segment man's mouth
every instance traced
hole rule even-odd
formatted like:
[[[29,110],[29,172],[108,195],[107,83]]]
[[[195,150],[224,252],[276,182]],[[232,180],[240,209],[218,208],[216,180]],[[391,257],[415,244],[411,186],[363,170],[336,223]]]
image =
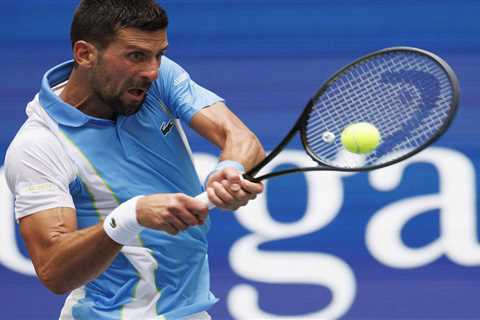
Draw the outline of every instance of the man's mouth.
[[[144,96],[146,91],[147,90],[141,89],[136,88],[134,89],[130,89],[129,88],[128,93],[131,95],[135,97],[140,98]]]

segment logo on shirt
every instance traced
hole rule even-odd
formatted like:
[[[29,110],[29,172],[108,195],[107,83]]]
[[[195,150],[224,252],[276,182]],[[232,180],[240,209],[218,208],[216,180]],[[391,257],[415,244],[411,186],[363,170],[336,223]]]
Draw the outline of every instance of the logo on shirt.
[[[173,121],[171,120],[167,120],[169,121],[164,121],[161,125],[160,129],[162,133],[164,136],[168,135],[168,134],[171,130],[174,125]]]
[[[37,193],[44,192],[53,191],[57,189],[56,186],[50,183],[45,183],[41,184],[31,185],[23,189],[22,188],[22,193]]]
[[[174,80],[174,86],[177,86],[189,78],[188,74],[185,72],[181,74]]]

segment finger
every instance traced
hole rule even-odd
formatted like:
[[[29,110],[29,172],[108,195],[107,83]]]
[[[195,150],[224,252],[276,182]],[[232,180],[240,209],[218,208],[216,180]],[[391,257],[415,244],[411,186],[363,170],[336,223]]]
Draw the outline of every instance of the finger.
[[[246,193],[241,188],[238,192],[234,192],[232,196],[233,196],[234,200],[230,201],[227,203],[225,208],[235,212],[238,208],[247,204],[249,200],[254,198],[255,196],[254,194]],[[229,183],[225,180],[223,180],[222,183],[224,187],[228,187]]]
[[[248,193],[254,194],[258,194],[263,192],[264,188],[263,183],[259,182],[252,182],[246,179],[242,179],[241,183],[240,183],[243,190]]]
[[[240,183],[229,183],[228,189],[232,192],[237,192],[241,190],[241,186]]]
[[[198,224],[203,225],[208,215],[209,211],[207,206],[206,208],[201,210],[189,209],[189,210],[191,213],[195,218]]]
[[[182,208],[178,208],[178,209],[174,211],[175,217],[184,223],[185,225],[189,226],[193,226],[197,225],[201,223],[201,219],[192,211]]]
[[[175,235],[179,233],[179,230],[177,229],[173,226],[168,223],[164,223],[160,229],[161,230],[166,232],[171,235]]]
[[[223,170],[224,174],[224,177],[230,182],[235,183],[239,183],[241,179],[241,173],[236,169],[234,168],[228,167]]]
[[[229,189],[235,192],[241,189],[240,183],[242,179],[241,174],[239,171],[234,168],[225,168],[224,171],[224,175],[226,179],[229,183],[230,185]]]
[[[208,214],[208,205],[205,203],[196,199],[183,194],[178,196],[179,202],[184,206],[183,210],[179,210],[179,214],[182,219],[190,225],[194,225],[203,224]]]
[[[175,228],[176,230],[181,231],[182,231],[188,228],[190,226],[189,225],[175,215],[175,213],[170,213],[164,217],[165,221],[171,226]]]
[[[216,195],[224,202],[228,204],[233,202],[236,200],[231,193],[227,191],[223,184],[218,182],[213,182],[212,185]],[[228,181],[226,184],[228,188]]]
[[[231,195],[238,201],[242,201],[245,199],[249,199],[250,197],[250,193],[245,192],[245,191],[240,188],[236,191],[232,191],[230,190]],[[226,180],[222,180],[222,184],[224,188],[228,190],[230,186],[229,182]]]
[[[213,187],[208,187],[207,190],[206,189],[210,201],[217,207],[222,208],[225,206],[225,203],[217,196]]]

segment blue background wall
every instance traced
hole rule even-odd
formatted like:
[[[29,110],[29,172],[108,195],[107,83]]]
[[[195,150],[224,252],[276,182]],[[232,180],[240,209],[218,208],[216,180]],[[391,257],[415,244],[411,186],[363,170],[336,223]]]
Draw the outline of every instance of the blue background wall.
[[[328,173],[301,175],[276,179],[268,183],[266,193],[257,203],[266,205],[251,206],[235,215],[213,211],[210,250],[213,290],[222,300],[211,312],[215,319],[252,318],[260,310],[271,317],[292,316],[306,318],[343,301],[343,306],[332,316],[353,319],[438,318],[448,319],[479,318],[478,296],[480,291],[480,247],[478,243],[478,211],[477,186],[480,155],[479,129],[480,65],[480,1],[409,1],[295,1],[213,0],[207,1],[165,0],[164,5],[171,19],[169,56],[184,66],[196,81],[225,97],[229,105],[258,135],[267,149],[273,148],[292,123],[308,98],[336,69],[373,50],[400,45],[420,47],[434,52],[446,59],[457,72],[462,87],[461,108],[452,128],[435,146],[397,169],[344,176]],[[0,160],[4,157],[7,146],[25,118],[24,107],[38,89],[41,75],[52,66],[70,58],[69,25],[76,1],[22,1],[2,3],[0,26],[0,118]],[[30,273],[23,244],[15,234],[10,201],[4,185],[0,184],[0,302],[2,319],[55,319],[65,298],[48,293]],[[191,142],[203,173],[212,162],[216,150],[192,134]],[[294,162],[300,144],[293,143],[281,165]],[[343,273],[320,279],[334,261]],[[258,293],[258,301],[246,302],[245,284]],[[391,180],[399,168],[404,169],[397,181]],[[403,221],[394,219],[408,213],[413,213]],[[334,294],[336,290],[348,297],[344,299]],[[308,227],[298,226],[308,218]],[[393,238],[401,241],[396,247]],[[395,223],[400,226],[395,234]]]

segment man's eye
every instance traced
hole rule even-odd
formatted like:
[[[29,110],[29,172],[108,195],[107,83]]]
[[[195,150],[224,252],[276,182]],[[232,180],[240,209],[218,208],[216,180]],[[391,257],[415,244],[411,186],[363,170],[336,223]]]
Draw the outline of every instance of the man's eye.
[[[134,61],[141,61],[144,57],[145,55],[143,53],[139,52],[133,52],[129,54],[129,58]]]

